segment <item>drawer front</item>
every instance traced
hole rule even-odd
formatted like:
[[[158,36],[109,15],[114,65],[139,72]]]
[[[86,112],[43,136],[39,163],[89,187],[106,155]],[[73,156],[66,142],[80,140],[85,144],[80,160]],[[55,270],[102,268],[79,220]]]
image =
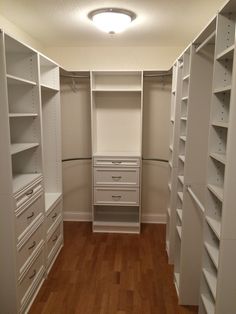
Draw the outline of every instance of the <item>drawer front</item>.
[[[19,293],[20,303],[22,307],[27,301],[28,297],[28,295],[32,293],[32,290],[34,290],[38,287],[34,287],[37,282],[39,281],[39,277],[42,277],[44,270],[44,266],[43,261],[44,263],[43,256],[43,252],[42,250],[34,262],[26,273],[23,278],[19,284]]]
[[[16,194],[15,197],[16,204],[16,208],[18,208],[30,202],[32,199],[37,198],[37,195],[43,192],[43,187],[42,180],[40,180],[30,185],[22,191],[21,192]]]
[[[25,267],[32,256],[42,247],[44,242],[43,223],[41,223],[41,225],[36,229],[32,235],[18,250],[17,255],[17,259],[18,273],[19,275],[24,271]]]
[[[46,229],[48,233],[49,230],[57,220],[60,215],[61,215],[62,211],[62,201],[60,201],[52,210],[49,214],[46,219]]]
[[[94,204],[97,205],[117,205],[138,206],[139,204],[139,189],[125,189],[99,188],[95,188],[94,191]]]
[[[94,185],[114,185],[139,186],[139,170],[138,168],[124,169],[110,169],[98,168],[94,168]]]
[[[39,197],[21,212],[16,216],[16,235],[19,242],[22,238],[29,230],[39,218],[43,215],[44,204],[43,199],[43,195],[40,195]]]
[[[138,158],[114,158],[116,157],[107,158],[103,157],[99,158],[100,157],[94,157],[93,162],[94,166],[105,167],[139,167],[140,165],[140,159]]]
[[[48,239],[47,244],[47,258],[50,259],[50,257],[51,253],[56,245],[61,238],[62,240],[62,222],[61,222],[56,229],[50,238]]]

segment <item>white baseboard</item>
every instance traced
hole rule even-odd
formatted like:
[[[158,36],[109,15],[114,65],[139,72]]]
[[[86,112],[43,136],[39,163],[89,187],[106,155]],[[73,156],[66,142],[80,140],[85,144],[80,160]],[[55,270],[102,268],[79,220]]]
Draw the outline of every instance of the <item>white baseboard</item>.
[[[63,215],[63,220],[66,221],[91,221],[92,219],[92,214],[88,212],[84,212],[86,211],[82,212],[64,212]]]
[[[146,223],[161,224],[166,224],[166,214],[157,214],[154,213],[150,214],[142,214],[142,215],[141,219],[142,223]]]
[[[64,212],[64,221],[91,221],[92,219],[92,214],[84,211],[85,212]],[[158,214],[152,213],[154,214],[142,214],[142,219],[141,217],[142,223],[143,223],[166,224],[166,214]]]

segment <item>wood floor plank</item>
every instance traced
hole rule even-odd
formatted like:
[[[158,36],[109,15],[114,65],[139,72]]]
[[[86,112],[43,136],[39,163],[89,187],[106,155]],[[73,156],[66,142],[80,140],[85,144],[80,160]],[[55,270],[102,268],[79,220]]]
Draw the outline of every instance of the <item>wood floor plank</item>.
[[[173,267],[168,265],[165,249],[165,225],[159,225],[143,224],[141,235],[113,234],[92,234],[90,223],[70,222],[64,222],[65,237],[64,246],[33,304],[30,311],[31,314],[132,314],[197,314],[197,307],[185,307],[179,306],[173,282]]]

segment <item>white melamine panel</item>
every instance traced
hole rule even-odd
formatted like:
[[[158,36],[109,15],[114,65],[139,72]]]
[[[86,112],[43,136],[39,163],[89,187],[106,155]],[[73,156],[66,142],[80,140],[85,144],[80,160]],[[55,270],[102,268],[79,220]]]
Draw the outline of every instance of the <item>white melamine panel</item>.
[[[42,87],[44,87],[55,90],[59,90],[59,69],[58,65],[51,61],[45,57],[41,55],[40,58],[40,83]]]
[[[142,121],[140,93],[126,93],[120,92],[115,93],[105,92],[94,95],[94,121],[96,128],[93,135],[94,139],[94,145],[93,149],[94,153],[107,152],[135,152],[141,150],[141,125]]]
[[[94,185],[109,185],[134,186],[139,186],[139,169],[124,169],[100,168],[95,168],[94,166],[94,176],[93,174],[94,181]]]
[[[94,204],[97,205],[119,205],[138,206],[139,204],[139,189],[137,188],[132,188],[134,189],[128,188],[101,188],[96,187],[95,189],[94,187]]]

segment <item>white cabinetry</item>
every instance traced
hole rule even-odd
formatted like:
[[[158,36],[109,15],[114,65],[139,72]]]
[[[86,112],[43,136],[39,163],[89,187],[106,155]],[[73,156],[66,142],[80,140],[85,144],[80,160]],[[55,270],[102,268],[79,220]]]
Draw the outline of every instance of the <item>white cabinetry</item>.
[[[1,101],[0,112],[0,145],[1,149],[0,166],[1,177],[0,182],[0,201],[1,205],[0,222],[0,247],[2,254],[0,265],[0,280],[4,286],[0,293],[1,312],[6,313],[24,313],[31,304],[45,277],[45,273],[49,266],[45,259],[46,253],[49,246],[45,231],[47,232],[46,223],[49,218],[46,217],[55,204],[61,201],[61,183],[60,130],[59,86],[59,79],[58,66],[27,46],[21,43],[5,33],[1,32],[0,41],[0,89]],[[55,81],[50,77],[46,77],[44,69],[49,65],[55,69]],[[49,201],[48,193],[56,195],[53,199]],[[62,245],[63,236],[61,231],[60,237]],[[57,216],[62,216],[60,211]]]
[[[136,233],[140,231],[140,199],[141,163],[142,131],[142,84],[143,86],[142,72],[116,72],[91,72],[92,130],[93,172],[93,231],[98,232],[104,231],[115,232],[134,232]]]

